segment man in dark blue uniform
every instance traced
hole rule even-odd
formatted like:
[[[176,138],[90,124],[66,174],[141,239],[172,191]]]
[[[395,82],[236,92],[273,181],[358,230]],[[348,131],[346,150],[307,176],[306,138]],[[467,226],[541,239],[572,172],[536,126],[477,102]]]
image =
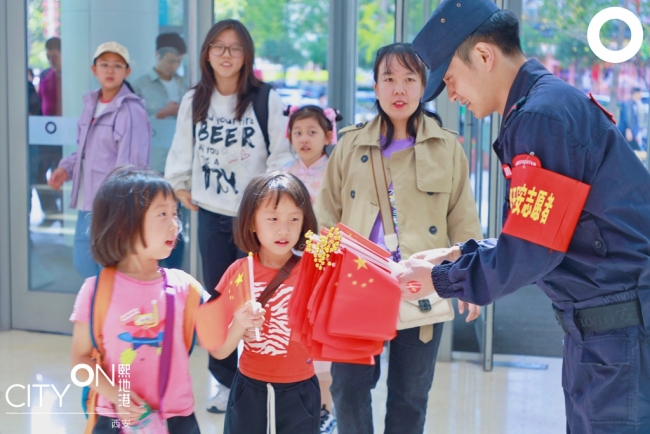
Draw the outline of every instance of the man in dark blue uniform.
[[[534,281],[550,297],[558,321],[565,331],[562,385],[564,390],[568,433],[650,433],[650,176],[631,149],[607,112],[591,98],[549,73],[538,61],[526,59],[520,47],[518,20],[510,12],[498,9],[490,0],[444,0],[412,43],[415,49],[431,71],[423,99],[429,102],[447,86],[449,98],[462,103],[480,119],[496,111],[503,116],[500,133],[493,147],[504,168],[509,193],[504,210],[504,232],[519,219],[519,230],[501,234],[498,239],[469,241],[460,246],[419,253],[406,262],[408,269],[400,278],[404,298],[417,299],[436,291],[443,299],[452,297],[484,306]],[[568,198],[566,191],[555,191],[556,206],[564,196],[567,216],[573,212],[576,219],[562,218],[546,190],[544,206],[530,212],[542,192],[533,185],[543,176],[528,178],[528,184],[514,185],[516,175],[543,173],[590,189],[585,201]],[[540,240],[539,234],[548,229],[544,212],[557,220],[556,239]],[[418,292],[411,283],[415,279],[423,285]],[[554,247],[563,236],[566,246]],[[523,211],[529,202],[528,215]]]

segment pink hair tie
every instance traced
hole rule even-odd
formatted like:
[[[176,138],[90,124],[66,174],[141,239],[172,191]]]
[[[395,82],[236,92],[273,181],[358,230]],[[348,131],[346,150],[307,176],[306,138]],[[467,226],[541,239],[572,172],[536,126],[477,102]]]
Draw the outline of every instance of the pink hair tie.
[[[288,109],[288,114],[286,115],[290,118],[294,113],[300,109],[300,107],[295,105],[293,106],[290,105]],[[290,135],[289,122],[287,124],[285,135],[287,139],[290,139]]]
[[[332,127],[332,136],[331,143],[332,145],[336,145],[338,140],[337,135],[337,126],[336,122],[337,114],[336,110],[332,108],[327,108],[323,110],[323,112],[327,119],[331,121]]]

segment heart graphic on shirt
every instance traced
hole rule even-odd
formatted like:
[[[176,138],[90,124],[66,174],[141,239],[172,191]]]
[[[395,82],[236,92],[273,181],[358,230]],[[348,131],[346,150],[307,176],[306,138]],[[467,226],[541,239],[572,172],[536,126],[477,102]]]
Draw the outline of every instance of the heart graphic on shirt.
[[[250,157],[250,154],[245,151],[247,150],[243,149],[241,151],[241,159],[242,161]]]

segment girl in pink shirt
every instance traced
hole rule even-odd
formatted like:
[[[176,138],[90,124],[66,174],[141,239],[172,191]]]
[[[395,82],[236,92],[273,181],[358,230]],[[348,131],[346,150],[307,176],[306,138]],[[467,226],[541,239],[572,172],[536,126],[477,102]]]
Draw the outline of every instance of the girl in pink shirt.
[[[287,128],[287,135],[298,158],[284,169],[299,178],[305,185],[309,191],[312,204],[314,204],[323,178],[328,159],[324,149],[326,145],[337,143],[336,122],[343,119],[337,110],[330,108],[323,109],[314,105],[307,105],[302,107],[290,106],[285,110],[285,114],[290,116]]]
[[[141,424],[148,409],[159,412],[148,417],[152,424],[166,425],[169,433],[200,433],[195,417],[191,378],[189,374],[189,356],[184,337],[185,304],[192,286],[202,292],[196,281],[183,271],[159,268],[158,261],[169,256],[180,232],[176,199],[170,184],[154,172],[122,167],[113,171],[99,189],[94,201],[90,236],[93,258],[104,267],[115,267],[113,290],[101,329],[99,348],[103,356],[102,368],[109,376],[114,375],[112,383],[102,375],[96,375],[90,387],[98,393],[96,407],[97,421],[92,430],[94,434],[127,432],[128,427]],[[91,357],[94,348],[90,323],[96,277],[86,279],[78,295],[70,321],[74,322],[72,350],[72,365],[86,364],[95,372],[96,358]],[[80,382],[87,381],[88,373],[82,369],[75,375]],[[163,340],[171,347],[170,355],[163,351]],[[158,385],[164,374],[167,387]],[[173,321],[173,329],[169,330],[165,325]],[[167,432],[161,425],[155,432]],[[166,305],[168,300],[173,300],[173,308]],[[167,312],[173,312],[173,318],[167,318]]]

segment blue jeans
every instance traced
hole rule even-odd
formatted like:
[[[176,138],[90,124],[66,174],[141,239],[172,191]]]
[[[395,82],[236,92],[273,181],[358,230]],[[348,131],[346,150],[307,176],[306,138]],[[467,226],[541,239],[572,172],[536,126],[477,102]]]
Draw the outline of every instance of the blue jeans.
[[[387,384],[388,389],[387,408],[384,433],[389,434],[422,434],[426,417],[428,395],[432,385],[437,355],[444,323],[434,325],[433,338],[425,344],[419,340],[420,327],[398,331],[396,338],[389,342],[390,348]],[[380,376],[379,356],[375,358],[375,366],[341,363],[333,363],[331,371],[333,379],[331,389],[337,420],[338,434],[373,434],[373,424],[371,390],[375,387]]]
[[[232,223],[234,218],[199,208],[198,215],[198,242],[203,264],[203,280],[205,289],[213,299],[218,295],[215,289],[221,278],[230,265],[238,259],[245,257],[244,252],[240,251],[234,243],[232,233]],[[210,372],[219,383],[231,389],[238,364],[238,352],[236,348],[231,355],[221,360],[216,359],[209,355],[209,362],[208,367]]]
[[[90,238],[91,212],[79,211],[77,219],[73,243],[73,263],[76,270],[84,279],[98,274],[102,267],[94,261],[90,247]]]

